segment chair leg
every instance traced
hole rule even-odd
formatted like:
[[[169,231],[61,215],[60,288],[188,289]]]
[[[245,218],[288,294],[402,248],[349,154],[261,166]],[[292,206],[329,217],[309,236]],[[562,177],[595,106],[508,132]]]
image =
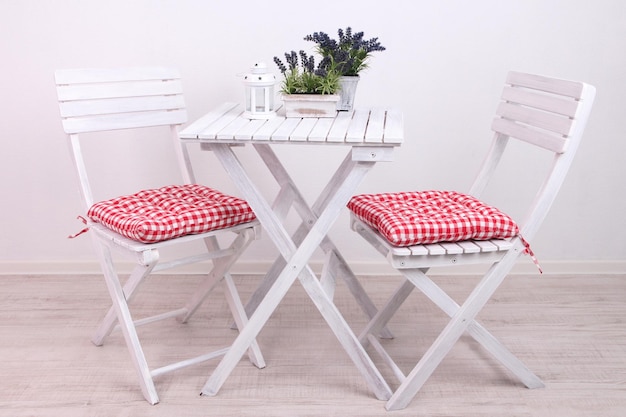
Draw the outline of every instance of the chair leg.
[[[449,322],[407,377],[393,394],[385,406],[388,411],[397,410],[405,408],[449,352],[461,336],[474,321],[476,316],[488,301],[502,282],[512,267],[519,254],[517,250],[510,250],[499,262],[493,265],[461,306],[456,311]]]
[[[390,298],[385,305],[372,319],[363,330],[359,336],[360,343],[365,347],[367,347],[369,343],[368,335],[372,334],[376,334],[384,328],[406,299],[415,288],[413,284],[407,280],[403,280],[403,282]]]
[[[480,324],[473,319],[467,330],[469,334],[519,379],[523,384],[529,388],[540,388],[545,386],[541,380],[533,373],[498,340],[486,329]],[[421,271],[415,270],[407,270],[404,274],[408,281],[418,288],[450,317],[457,313],[460,306],[446,293]]]
[[[213,260],[213,268],[209,273],[207,279],[197,288],[192,297],[186,304],[187,314],[182,318],[182,322],[187,322],[191,316],[195,313],[211,291],[230,269],[234,263],[250,244],[253,238],[251,230],[245,230],[239,233],[229,248],[234,252],[229,256],[223,257]],[[220,249],[216,238],[205,238],[205,245],[209,251],[215,251]]]
[[[127,304],[131,300],[138,287],[151,272],[156,264],[156,261],[148,265],[137,265],[129,277],[123,288],[123,290]],[[91,339],[92,343],[97,346],[101,346],[103,343],[105,338],[109,336],[113,330],[117,321],[116,311],[113,306],[112,306],[107,313],[99,325]]]
[[[210,272],[207,279],[203,282],[186,305],[187,314],[183,317],[182,321],[185,322],[192,316],[219,281],[224,280],[225,290],[225,295],[236,325],[240,330],[247,322],[247,316],[239,295],[231,276],[228,272],[234,263],[253,240],[253,231],[249,230],[245,230],[239,234],[231,244],[229,248],[234,250],[230,256],[213,260],[213,268]],[[248,353],[250,359],[253,364],[259,368],[264,368],[266,365],[263,357],[257,342],[255,340],[249,348]],[[219,250],[219,246],[216,238],[209,238],[204,241],[209,251]]]
[[[98,247],[97,251],[99,256],[108,290],[110,294],[117,320],[123,333],[126,344],[130,353],[133,365],[139,377],[142,392],[146,400],[151,404],[155,404],[159,402],[158,395],[151,376],[149,368],[138,337],[122,286],[114,269],[110,251],[98,242],[96,242]]]

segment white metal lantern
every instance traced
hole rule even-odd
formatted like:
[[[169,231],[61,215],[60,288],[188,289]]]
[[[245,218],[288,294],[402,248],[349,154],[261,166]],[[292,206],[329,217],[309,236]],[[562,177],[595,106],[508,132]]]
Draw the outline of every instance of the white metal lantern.
[[[267,72],[267,66],[263,63],[256,63],[251,68],[249,73],[244,75],[243,80],[245,91],[245,111],[243,116],[250,119],[269,119],[276,116],[274,105],[275,101],[275,94],[274,90],[276,82],[275,75]]]

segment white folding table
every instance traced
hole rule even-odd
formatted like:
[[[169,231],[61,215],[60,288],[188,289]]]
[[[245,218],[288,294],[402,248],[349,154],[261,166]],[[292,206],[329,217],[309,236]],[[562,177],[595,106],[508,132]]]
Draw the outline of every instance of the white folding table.
[[[332,301],[335,278],[341,277],[367,316],[372,317],[377,310],[327,234],[368,171],[379,161],[392,161],[394,149],[403,142],[403,120],[400,111],[387,109],[358,109],[348,112],[338,112],[335,118],[286,118],[281,114],[270,120],[252,120],[242,117],[243,108],[231,102],[219,106],[180,132],[180,139],[185,142],[200,142],[202,148],[213,152],[255,212],[265,232],[276,246],[281,256],[273,265],[263,282],[248,304],[249,320],[202,389],[203,395],[215,395],[219,390],[297,278],[363,376],[377,398],[387,400],[391,395],[391,390]],[[348,153],[313,205],[309,205],[272,148],[276,143],[298,146],[345,146]],[[272,204],[265,198],[232,149],[234,145],[252,145],[281,188]],[[319,280],[308,264],[310,258],[319,246],[325,252],[325,264]],[[292,237],[284,226],[285,215],[293,206],[303,221]]]

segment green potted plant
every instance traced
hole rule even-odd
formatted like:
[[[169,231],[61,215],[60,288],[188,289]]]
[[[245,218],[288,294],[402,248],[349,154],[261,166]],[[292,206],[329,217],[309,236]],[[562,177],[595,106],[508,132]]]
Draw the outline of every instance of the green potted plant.
[[[279,57],[274,57],[274,61],[284,77],[281,87],[282,96],[286,111],[287,117],[335,117],[339,97],[336,93],[340,90],[340,75],[333,65],[321,64],[315,67],[315,57],[302,50],[298,53],[292,51],[284,54],[286,65]]]
[[[322,56],[321,67],[332,68],[340,74],[340,100],[338,104],[338,110],[352,110],[355,94],[360,72],[368,67],[370,57],[373,52],[386,50],[376,38],[364,39],[364,32],[353,32],[350,26],[345,29],[337,29],[338,39],[334,39],[324,32],[317,32],[306,36],[303,40],[315,42],[318,53]]]

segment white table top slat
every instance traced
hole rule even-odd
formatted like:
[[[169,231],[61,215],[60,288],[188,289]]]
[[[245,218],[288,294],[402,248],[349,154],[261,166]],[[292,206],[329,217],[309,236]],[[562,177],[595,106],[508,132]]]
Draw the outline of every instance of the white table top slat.
[[[231,123],[238,117],[240,116],[241,111],[236,107],[235,107],[225,113],[214,121],[199,133],[197,137],[200,139],[217,139],[219,132]]]
[[[309,135],[309,141],[314,142],[322,142],[326,141],[326,137],[327,137],[334,122],[335,118],[318,118],[317,122],[312,130]]]
[[[202,117],[191,124],[184,129],[181,133],[181,138],[184,131],[186,138],[197,138],[199,134],[205,130],[214,122],[221,117],[227,112],[238,105],[235,103],[224,103],[216,108],[210,111]]]
[[[399,144],[403,142],[404,135],[404,131],[403,114],[398,110],[393,109],[387,111],[385,124],[384,141],[385,143],[394,144]]]
[[[346,142],[353,143],[360,143],[364,142],[364,140],[368,125],[368,121],[370,116],[370,111],[365,109],[356,109],[354,112],[353,117],[347,132],[346,137]]]
[[[399,110],[372,109],[368,108],[337,112],[337,116],[329,118],[286,118],[281,110],[276,117],[266,120],[249,120],[243,116],[243,107],[236,103],[225,103],[212,110],[180,132],[181,140],[199,141],[203,143],[237,143],[246,142],[317,143],[356,145],[368,145],[399,146],[403,140],[403,116]]]
[[[385,121],[386,112],[382,109],[372,109],[370,113],[367,129],[365,136],[365,142],[370,143],[378,143],[382,142],[384,137]]]
[[[269,120],[265,120],[263,125],[253,134],[253,141],[269,141],[276,130],[285,122],[286,118],[284,117],[276,117]]]
[[[254,134],[260,130],[266,122],[266,120],[251,120],[239,129],[236,133],[236,138],[234,139],[241,140],[252,140]]]
[[[217,139],[225,140],[236,139],[243,139],[238,135],[238,131],[243,127],[250,124],[250,120],[245,119],[240,117],[237,117],[230,123],[217,133]]]
[[[311,131],[314,127],[318,119],[314,118],[303,118],[298,125],[293,131],[290,136],[289,141],[307,141]]]
[[[303,119],[297,118],[286,118],[283,122],[274,132],[271,137],[271,141],[285,141],[285,142],[289,141],[291,134],[301,121]]]
[[[345,142],[346,133],[350,125],[352,119],[353,111],[348,111],[346,112],[338,112],[337,116],[335,117],[333,125],[330,130],[326,138],[327,142],[331,142],[340,143]]]

